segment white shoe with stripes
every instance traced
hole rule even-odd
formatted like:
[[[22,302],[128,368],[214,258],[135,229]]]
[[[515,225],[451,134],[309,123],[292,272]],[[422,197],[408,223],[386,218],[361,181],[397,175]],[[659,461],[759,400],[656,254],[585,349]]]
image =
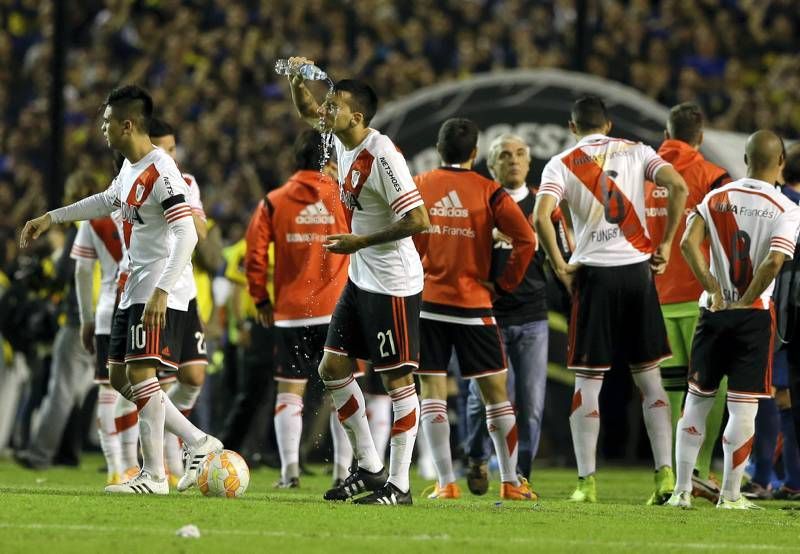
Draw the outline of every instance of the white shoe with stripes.
[[[180,492],[187,490],[196,484],[199,467],[205,457],[212,452],[221,453],[223,449],[223,443],[216,438],[210,435],[206,435],[206,439],[196,447],[192,448],[185,446],[185,465],[184,474],[179,481],[176,488]]]
[[[106,486],[104,492],[118,494],[150,494],[165,495],[169,494],[169,484],[166,477],[160,480],[156,480],[148,473],[143,470],[135,477],[124,483]]]

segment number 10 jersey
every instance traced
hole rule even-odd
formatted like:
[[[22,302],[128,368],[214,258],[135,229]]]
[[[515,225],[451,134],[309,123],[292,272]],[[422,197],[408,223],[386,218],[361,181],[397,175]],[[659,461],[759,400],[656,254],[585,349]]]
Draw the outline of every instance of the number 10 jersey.
[[[576,145],[552,158],[545,166],[537,196],[548,195],[555,197],[557,201],[567,199],[572,217],[576,245],[569,262],[586,265],[607,267],[628,265],[642,262],[650,258],[653,248],[646,224],[645,199],[645,180],[654,180],[657,172],[668,164],[650,146],[622,139],[611,138],[601,134],[593,134],[582,138]]]
[[[793,258],[800,222],[800,208],[785,196],[772,184],[744,177],[709,193],[688,217],[687,226],[691,224],[692,218],[702,217],[707,227],[710,245],[710,271],[720,284],[726,302],[736,302],[744,293],[752,281],[755,272],[771,251],[781,252],[790,258]],[[755,302],[753,308],[768,309],[774,284],[774,280]],[[704,307],[708,305],[707,292],[702,293],[699,306]]]

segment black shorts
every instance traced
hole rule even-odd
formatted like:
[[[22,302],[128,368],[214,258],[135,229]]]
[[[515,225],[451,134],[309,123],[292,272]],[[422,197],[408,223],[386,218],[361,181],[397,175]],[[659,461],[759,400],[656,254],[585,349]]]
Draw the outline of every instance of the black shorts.
[[[714,396],[723,376],[728,375],[728,395],[734,398],[738,396],[767,398],[771,396],[773,350],[775,337],[774,318],[770,310],[757,309],[729,310],[717,312],[702,309],[692,345],[689,373],[689,388],[692,393],[701,396]]]
[[[96,362],[94,382],[97,384],[110,384],[109,375],[108,362],[110,335],[95,335],[95,358]]]
[[[208,365],[208,358],[205,337],[205,329],[200,319],[195,297],[189,303],[187,312],[186,323],[184,331],[179,364],[179,368],[190,365]],[[159,367],[157,377],[161,383],[169,383],[174,381],[178,378],[174,370],[168,367]]]
[[[582,266],[576,274],[576,290],[573,295],[569,331],[568,354],[567,366],[572,370],[607,371],[613,366],[627,366],[633,370],[654,365],[671,356],[669,345],[653,276],[648,262],[614,267]]]
[[[505,372],[508,366],[499,327],[495,324],[483,325],[470,325],[426,319],[421,319],[420,328],[422,340],[420,367],[415,373],[419,375],[433,375],[446,376],[452,350],[455,349],[462,378],[477,378]]]
[[[180,360],[180,366],[193,365],[208,365],[208,359],[205,335],[205,329],[198,312],[196,298],[190,301],[188,308]]]
[[[316,325],[300,327],[275,327],[275,333],[277,360],[275,371],[275,380],[277,381],[305,383],[317,373],[321,359],[328,331],[328,325]]]
[[[144,360],[155,360],[162,368],[177,372],[180,365],[185,332],[187,324],[191,317],[189,312],[167,308],[165,328],[148,331],[141,320],[145,304],[135,304],[123,309],[117,309],[113,317],[108,359],[110,363],[125,363]]]
[[[349,279],[334,309],[325,344],[325,351],[371,361],[375,372],[387,371],[400,368],[404,366],[418,367],[419,357],[419,318],[421,294],[404,297],[390,296],[358,289]]]

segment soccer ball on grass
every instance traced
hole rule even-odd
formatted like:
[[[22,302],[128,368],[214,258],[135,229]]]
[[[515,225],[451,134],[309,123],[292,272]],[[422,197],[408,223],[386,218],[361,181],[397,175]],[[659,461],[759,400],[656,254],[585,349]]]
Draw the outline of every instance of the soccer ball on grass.
[[[244,459],[236,452],[229,450],[224,450],[220,453],[209,453],[202,462],[199,469],[197,481],[198,488],[206,496],[228,497],[229,498],[242,496],[248,487],[250,476],[249,469]]]

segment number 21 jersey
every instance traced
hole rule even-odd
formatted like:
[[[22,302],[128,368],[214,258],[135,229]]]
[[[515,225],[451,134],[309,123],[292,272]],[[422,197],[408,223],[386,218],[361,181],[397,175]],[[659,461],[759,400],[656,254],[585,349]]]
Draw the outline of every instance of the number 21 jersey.
[[[653,248],[646,225],[645,208],[645,180],[654,180],[656,173],[663,167],[669,165],[650,146],[622,139],[612,138],[599,134],[593,134],[582,138],[575,146],[553,157],[545,166],[537,196],[548,195],[555,197],[557,201],[568,200],[577,243],[569,262],[593,266],[619,266],[639,263],[650,258]]]
[[[720,284],[725,302],[735,302],[744,294],[753,279],[754,273],[771,251],[781,252],[792,259],[800,224],[800,208],[780,192],[774,185],[745,177],[709,193],[688,217],[687,226],[691,224],[692,218],[702,216],[708,230],[711,258],[710,271]],[[774,284],[774,280],[756,301],[753,308],[768,309]],[[703,292],[699,302],[702,307],[707,306],[707,293]]]

